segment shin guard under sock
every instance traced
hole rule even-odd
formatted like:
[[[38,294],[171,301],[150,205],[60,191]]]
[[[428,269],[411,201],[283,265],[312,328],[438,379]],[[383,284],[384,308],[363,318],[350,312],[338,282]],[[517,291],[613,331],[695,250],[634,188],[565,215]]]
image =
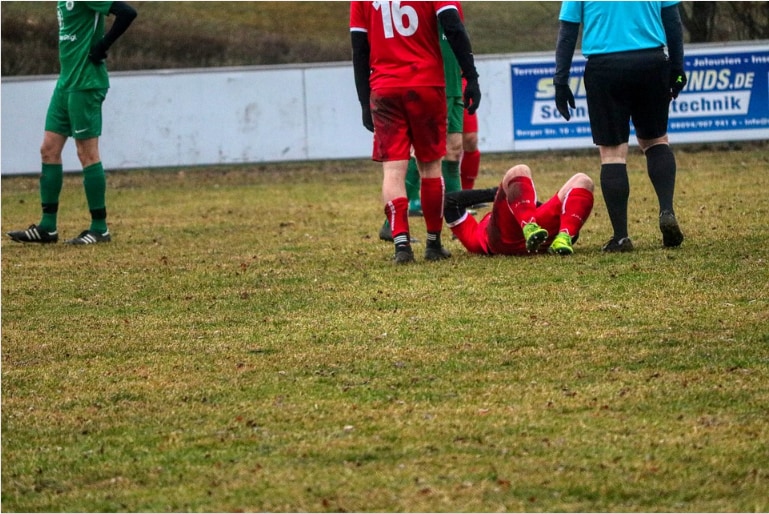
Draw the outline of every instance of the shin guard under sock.
[[[391,227],[391,232],[397,249],[398,244],[408,246],[410,243],[410,239],[408,217],[408,199],[405,197],[399,197],[392,200],[386,204],[384,210]]]
[[[464,152],[460,164],[460,172],[462,188],[464,190],[473,189],[476,180],[479,173],[479,169],[481,154],[479,149],[471,152]]]
[[[83,182],[89,210],[91,214],[91,223],[90,230],[96,231],[102,233],[107,232],[106,211],[106,178],[103,166],[100,161],[83,169]]]
[[[658,144],[647,149],[645,153],[647,164],[647,172],[658,198],[660,211],[669,211],[673,212],[673,203],[676,175],[677,168],[675,157],[669,145],[665,144]]]
[[[40,193],[42,212],[42,217],[38,227],[49,232],[55,232],[57,228],[57,216],[59,204],[59,199],[63,183],[63,168],[62,164],[42,164],[40,180]]]
[[[600,180],[602,193],[613,230],[615,240],[618,240],[628,236],[627,212],[630,189],[627,171],[627,167],[625,163],[611,163],[601,165]]]
[[[563,202],[559,231],[566,231],[569,235],[573,237],[578,234],[584,224],[587,220],[592,210],[594,202],[594,195],[590,190],[583,188],[572,188],[566,195]]]
[[[460,165],[459,161],[451,161],[443,160],[441,164],[442,174],[445,186],[445,191],[449,193],[462,190],[460,175]]]
[[[421,181],[421,199],[423,215],[428,233],[441,233],[443,222],[444,194],[444,182],[442,177],[424,178]]]
[[[536,193],[532,179],[525,176],[517,176],[510,181],[506,187],[507,201],[513,214],[520,224],[521,227],[530,222],[535,221],[536,209]]]

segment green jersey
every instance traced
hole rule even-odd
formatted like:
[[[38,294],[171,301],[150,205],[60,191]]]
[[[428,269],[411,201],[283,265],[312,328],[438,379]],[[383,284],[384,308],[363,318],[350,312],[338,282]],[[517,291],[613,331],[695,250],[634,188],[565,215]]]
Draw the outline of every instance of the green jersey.
[[[60,71],[57,87],[64,91],[71,91],[93,89],[105,89],[109,87],[108,73],[105,64],[93,64],[88,57],[91,47],[104,36],[105,17],[109,11],[113,1],[69,1],[57,1],[57,12],[59,27],[59,49]]]
[[[439,37],[444,67],[444,71],[446,86],[446,97],[462,97],[462,85],[461,70],[454,53],[439,23]]]

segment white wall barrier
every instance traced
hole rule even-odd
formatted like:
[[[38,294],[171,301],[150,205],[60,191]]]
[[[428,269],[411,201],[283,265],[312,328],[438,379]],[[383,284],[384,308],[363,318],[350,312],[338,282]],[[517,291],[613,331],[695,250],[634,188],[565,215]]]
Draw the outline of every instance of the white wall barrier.
[[[103,107],[104,131],[99,145],[106,169],[123,169],[370,157],[372,135],[362,127],[351,63],[321,64],[111,73],[111,87]],[[571,121],[567,122],[554,110],[553,52],[544,53],[477,56],[477,64],[483,96],[479,112],[479,146],[485,153],[592,147],[581,82],[584,61],[575,55],[571,79],[578,106]],[[671,108],[670,132],[672,142],[695,142],[769,139],[769,42],[688,47],[685,55],[689,84]],[[0,157],[3,175],[37,173],[40,168],[39,150],[47,107],[56,76],[2,78],[2,141]],[[73,142],[65,146],[64,165],[66,171],[80,171]]]

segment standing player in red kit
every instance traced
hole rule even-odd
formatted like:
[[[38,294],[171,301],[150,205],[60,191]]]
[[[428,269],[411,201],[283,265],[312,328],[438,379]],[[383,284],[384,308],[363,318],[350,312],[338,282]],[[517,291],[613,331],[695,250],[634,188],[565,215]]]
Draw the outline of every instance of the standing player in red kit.
[[[464,97],[468,112],[474,113],[480,101],[481,95],[470,42],[459,14],[457,2],[443,1],[366,2],[354,0],[351,4],[350,27],[356,90],[361,104],[363,125],[374,134],[372,159],[383,163],[383,178],[382,193],[385,213],[390,222],[395,248],[394,260],[396,264],[414,262],[414,256],[411,246],[405,180],[410,151],[413,146],[421,178],[420,193],[427,232],[425,260],[439,260],[451,256],[441,243],[443,220],[444,185],[440,163],[446,152],[447,109],[443,63],[438,36],[438,23],[440,23],[467,81]]]

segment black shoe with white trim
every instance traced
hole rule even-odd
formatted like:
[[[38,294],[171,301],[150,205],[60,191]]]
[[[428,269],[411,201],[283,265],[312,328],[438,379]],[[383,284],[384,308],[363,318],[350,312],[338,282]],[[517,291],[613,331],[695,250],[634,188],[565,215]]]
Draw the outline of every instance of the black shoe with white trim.
[[[71,239],[65,241],[65,244],[80,245],[85,245],[110,242],[111,238],[109,231],[102,233],[91,230],[82,231],[81,234],[75,238]]]
[[[634,250],[633,245],[629,237],[625,237],[618,239],[612,237],[602,248],[602,252],[613,253],[619,253],[630,252]]]
[[[14,242],[31,243],[54,243],[58,242],[58,231],[49,232],[41,229],[34,224],[32,224],[28,229],[8,232],[7,234]]]
[[[451,252],[443,246],[428,246],[425,250],[425,260],[430,261],[438,261],[450,258],[451,256]]]

